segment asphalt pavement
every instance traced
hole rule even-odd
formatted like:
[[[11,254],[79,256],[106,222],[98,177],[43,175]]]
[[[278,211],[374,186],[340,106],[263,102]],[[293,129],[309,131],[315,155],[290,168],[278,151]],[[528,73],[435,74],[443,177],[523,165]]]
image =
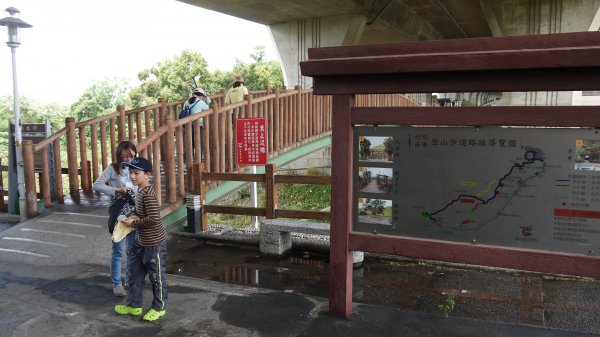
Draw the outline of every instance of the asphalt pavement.
[[[525,336],[595,336],[596,331],[582,332],[467,318],[399,309],[385,306],[354,303],[351,317],[341,318],[328,315],[328,298],[310,296],[288,291],[276,291],[172,275],[167,276],[169,295],[167,306],[167,315],[156,322],[145,322],[139,317],[121,317],[113,311],[114,306],[125,301],[113,296],[108,274],[109,238],[106,228],[106,208],[88,206],[84,209],[66,205],[53,207],[38,217],[0,232],[0,336],[241,336],[283,337],[288,336],[342,336],[346,337],[389,336]],[[144,294],[144,310],[149,309],[152,292],[147,288]],[[597,312],[590,310],[591,317],[584,319],[598,321]],[[175,251],[177,247],[170,246],[168,250]]]

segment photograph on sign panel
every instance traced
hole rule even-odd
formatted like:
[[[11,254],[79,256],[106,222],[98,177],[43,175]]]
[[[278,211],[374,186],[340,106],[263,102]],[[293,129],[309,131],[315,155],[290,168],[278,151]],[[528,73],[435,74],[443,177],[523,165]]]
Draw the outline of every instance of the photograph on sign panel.
[[[392,225],[392,200],[369,198],[358,198],[358,218],[359,222],[365,223],[385,225]]]
[[[359,191],[366,193],[390,193],[392,189],[392,168],[368,167],[359,167],[358,180]]]
[[[576,170],[596,171],[600,171],[600,140],[582,139],[577,139],[576,142],[575,167]]]
[[[359,161],[366,161],[391,162],[393,159],[393,137],[369,136],[359,136],[359,141],[358,145],[359,153]]]

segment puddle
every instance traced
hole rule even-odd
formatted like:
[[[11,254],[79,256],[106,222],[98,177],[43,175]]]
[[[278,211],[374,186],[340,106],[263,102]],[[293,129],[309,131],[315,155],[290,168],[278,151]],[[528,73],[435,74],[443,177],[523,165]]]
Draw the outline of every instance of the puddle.
[[[260,257],[257,246],[247,246],[228,244],[223,244],[190,238],[180,237],[174,237],[169,241],[168,246],[169,251],[167,273],[234,284],[266,288],[276,290],[296,292],[313,296],[328,297],[328,255],[309,252],[296,252],[284,258]]]

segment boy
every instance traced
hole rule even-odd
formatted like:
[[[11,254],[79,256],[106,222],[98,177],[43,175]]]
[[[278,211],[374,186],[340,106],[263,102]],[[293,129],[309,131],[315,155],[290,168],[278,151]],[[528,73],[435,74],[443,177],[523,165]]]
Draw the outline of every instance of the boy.
[[[122,219],[123,224],[136,228],[138,233],[138,240],[135,241],[131,250],[131,259],[129,263],[129,286],[130,290],[126,305],[115,305],[115,311],[122,315],[128,314],[136,316],[142,315],[143,291],[146,274],[148,274],[154,296],[151,308],[142,318],[147,321],[155,321],[166,314],[165,305],[167,294],[165,273],[166,269],[166,248],[167,234],[161,222],[159,205],[153,188],[148,181],[152,170],[152,165],[147,159],[139,157],[129,163],[125,162],[121,165],[129,167],[131,182],[138,187],[135,203],[135,213],[140,220]]]

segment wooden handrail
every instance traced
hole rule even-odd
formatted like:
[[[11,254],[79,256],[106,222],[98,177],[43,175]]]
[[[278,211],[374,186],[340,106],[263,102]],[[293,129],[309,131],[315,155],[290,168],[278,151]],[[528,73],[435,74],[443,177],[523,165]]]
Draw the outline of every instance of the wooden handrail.
[[[52,205],[49,192],[51,169],[55,172],[54,179],[57,201],[63,203],[62,182],[62,172],[68,172],[69,190],[72,198],[77,202],[80,190],[91,192],[91,183],[114,159],[114,149],[120,140],[127,139],[136,141],[139,154],[148,158],[157,168],[164,164],[164,175],[155,174],[155,189],[168,203],[165,209],[178,206],[187,192],[198,188],[184,171],[202,158],[206,166],[211,183],[207,188],[218,185],[223,177],[218,175],[228,171],[239,175],[244,169],[235,163],[234,142],[234,119],[249,117],[263,117],[268,119],[269,159],[305,143],[329,135],[331,127],[331,98],[312,95],[312,89],[289,89],[250,91],[250,95],[242,102],[230,105],[220,105],[226,94],[225,90],[210,96],[214,102],[209,109],[180,120],[176,118],[186,99],[168,102],[160,98],[158,103],[125,111],[120,108],[108,114],[76,123],[73,117],[66,118],[65,127],[33,147],[33,154],[48,158],[50,144],[54,149],[54,167],[42,167],[39,180],[45,207]],[[305,177],[279,175],[274,178],[280,183],[304,183]],[[65,141],[68,164],[65,170],[62,160],[60,150]],[[326,176],[313,179],[324,185],[329,181]],[[167,186],[166,195],[162,195],[161,186]],[[271,217],[275,215],[272,208],[266,214]],[[417,105],[405,97],[406,104]],[[183,130],[191,130],[183,137]],[[276,197],[268,202],[276,204]],[[36,175],[32,170],[25,175]],[[199,121],[203,121],[204,127],[200,128]],[[183,154],[190,154],[183,161]],[[396,98],[390,102],[400,101]]]

